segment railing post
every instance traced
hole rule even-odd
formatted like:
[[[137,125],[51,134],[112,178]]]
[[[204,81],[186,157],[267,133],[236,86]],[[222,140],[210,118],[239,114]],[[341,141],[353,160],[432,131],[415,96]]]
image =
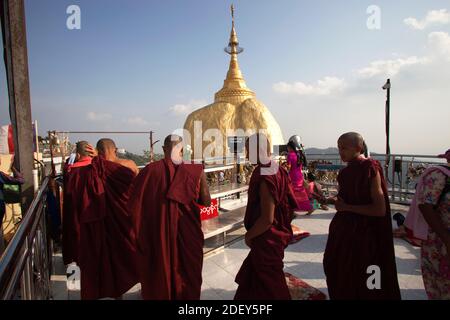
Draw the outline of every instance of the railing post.
[[[405,193],[403,189],[403,156],[400,156],[400,174],[399,172],[400,180],[400,196],[401,194],[400,200],[404,201],[406,198]]]
[[[52,259],[51,251],[49,255],[50,246],[47,238],[46,217],[45,212],[46,208],[45,204],[42,208],[43,212],[40,223],[40,231],[39,233],[42,246],[40,254],[41,260],[40,272],[42,288],[42,299],[48,299],[51,294],[51,284],[50,280],[51,274],[51,257]]]
[[[31,254],[28,254],[26,260],[22,275],[21,282],[21,296],[22,300],[32,300],[32,277]],[[29,239],[30,238],[26,237],[25,246],[25,255],[30,250]]]
[[[391,167],[392,177],[391,183],[392,193],[392,201],[395,201],[396,197],[395,182],[395,156],[393,155],[391,155],[391,158],[389,163],[392,163],[392,169]]]

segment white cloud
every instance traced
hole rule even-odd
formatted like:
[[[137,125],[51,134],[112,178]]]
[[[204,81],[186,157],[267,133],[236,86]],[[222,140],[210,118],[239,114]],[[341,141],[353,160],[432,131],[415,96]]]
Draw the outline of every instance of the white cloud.
[[[413,57],[401,58],[393,60],[378,60],[370,63],[369,66],[358,70],[357,74],[364,78],[370,78],[375,76],[382,75],[387,77],[391,77],[397,74],[403,69],[413,65],[421,64],[425,64],[429,62],[429,58],[425,57],[419,58],[415,56],[411,56]]]
[[[318,96],[314,99],[309,99],[304,95],[291,95],[289,99],[283,99],[274,103],[274,113],[277,113],[277,105],[284,110],[277,115],[286,137],[297,133],[303,136],[306,145],[325,147],[335,145],[336,138],[342,133],[348,131],[356,131],[362,133],[373,152],[384,152],[385,113],[385,93],[381,88],[387,78],[392,77],[394,99],[391,106],[392,117],[391,126],[391,150],[396,153],[436,154],[441,149],[445,150],[448,142],[449,128],[447,124],[450,113],[448,106],[450,99],[450,92],[447,87],[450,82],[450,34],[445,32],[431,32],[422,47],[425,49],[423,55],[406,55],[394,54],[387,58],[377,60],[364,65],[342,81],[346,85],[343,91],[333,97],[332,105],[326,95]],[[274,86],[274,90],[281,93],[306,92],[314,92],[320,85],[279,83]],[[416,143],[411,144],[411,133],[417,123],[421,123],[423,127]],[[299,125],[299,117],[285,116],[283,114],[297,114],[301,111],[301,119],[308,119]],[[317,134],[318,124],[320,124],[320,134]]]
[[[87,119],[90,121],[100,122],[110,120],[112,119],[112,115],[108,113],[104,113],[88,112],[87,115]]]
[[[125,120],[126,123],[130,125],[141,126],[145,126],[149,124],[148,121],[144,120],[143,118],[138,116],[139,117],[131,117]]]
[[[346,87],[346,83],[344,79],[333,77],[326,76],[323,80],[318,80],[316,84],[306,84],[302,82],[296,82],[291,84],[284,82],[280,82],[273,85],[273,90],[278,93],[285,94],[307,95],[320,96],[328,95],[339,92],[343,91]]]
[[[175,116],[183,116],[187,115],[193,111],[198,108],[206,105],[208,103],[204,100],[191,100],[189,103],[185,104],[176,104],[173,106],[169,108],[171,114]]]
[[[447,58],[445,59],[450,60],[450,37],[448,33],[444,32],[433,32],[428,35],[428,42],[429,48],[434,56]]]
[[[349,94],[357,92],[361,92],[368,88],[372,89],[374,83],[383,79],[389,78],[414,76],[419,79],[433,72],[437,72],[443,76],[448,68],[449,64],[444,62],[450,61],[450,35],[445,32],[432,32],[428,35],[427,54],[420,57],[416,56],[400,57],[396,53],[394,59],[377,60],[369,63],[368,65],[357,70],[353,77],[345,79],[334,77],[326,77],[315,84],[306,84],[302,82],[289,83],[285,82],[280,82],[273,85],[273,91],[283,94],[291,94],[301,96],[324,96],[339,93]],[[367,80],[374,80],[368,82]]]
[[[411,17],[404,19],[404,23],[411,28],[417,30],[423,30],[430,26],[435,25],[450,24],[450,13],[445,8],[440,10],[433,10],[428,12],[425,18],[420,21],[415,18]]]
[[[394,59],[380,60],[374,61],[369,64],[369,66],[356,70],[358,75],[363,78],[372,78],[377,76],[388,77],[392,77],[403,71],[410,69],[414,66],[426,65],[426,66],[441,60],[442,57],[445,60],[450,60],[450,35],[445,32],[431,32],[428,36],[427,55],[421,57],[413,56]]]
[[[189,105],[181,104],[177,104],[169,108],[172,114],[178,116],[185,115],[189,114],[192,110],[192,109]]]

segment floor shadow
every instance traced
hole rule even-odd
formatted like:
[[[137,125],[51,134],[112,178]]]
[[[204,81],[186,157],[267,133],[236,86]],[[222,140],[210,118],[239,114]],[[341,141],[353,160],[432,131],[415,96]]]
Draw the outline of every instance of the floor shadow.
[[[335,213],[336,212],[328,213],[313,213],[310,215],[300,215],[296,214],[294,219],[305,220],[316,220],[321,219],[326,220],[330,220],[334,217]]]
[[[421,270],[420,261],[419,261],[415,259],[407,259],[396,257],[397,273],[400,274],[419,276],[421,276],[422,275]]]
[[[425,290],[423,289],[410,289],[404,288],[406,289],[401,289],[401,296],[402,300],[428,300],[428,298]]]
[[[289,245],[285,250],[285,252],[311,253],[320,253],[324,252],[328,236],[327,234],[313,234],[308,237],[303,239],[298,242]]]
[[[291,273],[297,277],[301,279],[312,279],[316,280],[325,279],[322,262],[297,261],[293,261],[285,260],[284,263],[287,264],[291,264],[290,266],[285,268],[285,272]]]
[[[209,288],[202,291],[200,300],[225,300],[232,301],[234,298],[236,290],[228,290],[212,288]]]

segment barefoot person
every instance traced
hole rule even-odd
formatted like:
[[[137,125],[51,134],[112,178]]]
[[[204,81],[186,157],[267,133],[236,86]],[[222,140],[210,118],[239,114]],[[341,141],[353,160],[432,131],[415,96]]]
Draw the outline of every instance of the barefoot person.
[[[311,172],[309,172],[307,176],[308,189],[307,190],[310,201],[314,209],[314,203],[318,203],[319,208],[326,211],[330,209],[326,206],[326,198],[323,193],[321,185],[316,181],[316,176]]]

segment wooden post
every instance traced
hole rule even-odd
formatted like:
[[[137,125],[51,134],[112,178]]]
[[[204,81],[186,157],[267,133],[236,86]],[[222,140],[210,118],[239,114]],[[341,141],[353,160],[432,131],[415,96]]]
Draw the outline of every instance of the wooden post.
[[[33,143],[33,135],[29,85],[28,62],[26,32],[25,13],[23,0],[1,0],[1,15],[3,34],[4,55],[6,68],[11,120],[14,133],[15,155],[15,164],[17,168],[24,176],[25,183],[22,186],[22,214],[25,214],[34,196],[33,179],[33,171],[34,165],[33,156],[34,152]]]

